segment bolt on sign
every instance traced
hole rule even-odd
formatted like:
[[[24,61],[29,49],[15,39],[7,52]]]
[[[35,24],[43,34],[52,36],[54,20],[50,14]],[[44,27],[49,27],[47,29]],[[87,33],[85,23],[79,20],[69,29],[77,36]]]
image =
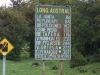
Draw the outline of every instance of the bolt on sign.
[[[0,46],[0,53],[5,56],[6,55],[14,48],[12,44],[5,38],[2,40],[1,39]]]
[[[43,5],[37,5],[35,8],[35,59],[42,60],[70,60],[71,58],[71,7],[69,6],[55,6],[45,5],[47,6]]]

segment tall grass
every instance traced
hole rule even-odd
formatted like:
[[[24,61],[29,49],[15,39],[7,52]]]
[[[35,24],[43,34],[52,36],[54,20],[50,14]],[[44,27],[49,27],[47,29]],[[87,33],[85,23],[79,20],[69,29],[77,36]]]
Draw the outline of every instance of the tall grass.
[[[22,59],[21,61],[17,61],[16,63],[16,61],[12,61],[8,60],[6,62],[6,75],[42,75],[42,62],[43,64],[42,60],[36,60],[33,58],[29,58],[29,54],[28,53],[24,53],[23,55],[22,53]],[[63,61],[63,75],[100,75],[100,63],[95,63],[89,64],[85,66],[81,66],[73,68],[70,68],[69,61]],[[45,62],[45,75],[60,75],[60,70],[59,66],[60,68],[59,64],[60,66],[60,61],[52,60],[48,60],[46,61]],[[0,60],[0,75],[2,75],[2,60]],[[38,62],[39,64],[39,66],[35,67],[36,66],[31,66],[33,62]]]

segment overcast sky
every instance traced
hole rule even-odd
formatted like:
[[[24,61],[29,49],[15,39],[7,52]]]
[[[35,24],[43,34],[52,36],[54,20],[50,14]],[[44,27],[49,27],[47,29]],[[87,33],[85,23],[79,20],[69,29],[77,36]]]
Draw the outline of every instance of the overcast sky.
[[[11,5],[8,5],[12,3],[11,2],[10,0],[0,0],[0,6],[3,6],[1,5],[6,6],[4,5],[9,6]],[[25,1],[30,1],[28,0],[22,0]]]
[[[9,0],[0,0],[0,6],[3,6],[1,5],[5,6],[4,5],[9,6],[11,5],[8,5],[12,2]]]

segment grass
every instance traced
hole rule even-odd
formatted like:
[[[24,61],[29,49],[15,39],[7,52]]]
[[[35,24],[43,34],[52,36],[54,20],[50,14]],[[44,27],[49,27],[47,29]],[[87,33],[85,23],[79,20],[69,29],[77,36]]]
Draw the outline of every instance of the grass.
[[[6,75],[43,75],[42,72],[42,62],[43,64],[42,60],[36,60],[32,58],[27,57],[29,56],[23,57],[28,53],[24,53],[23,55],[22,53],[22,60],[20,61],[16,61],[18,62],[7,60],[6,63]],[[74,68],[70,68],[69,61],[63,61],[63,75],[100,75],[100,63],[94,63],[83,66],[76,67]],[[59,64],[60,66],[60,61],[56,61],[52,60],[54,61],[50,60],[45,61],[46,65],[45,66],[45,75],[60,75],[60,73],[59,66],[60,68]],[[2,75],[2,60],[0,60],[0,75]],[[35,67],[30,65],[35,62],[38,62],[39,64],[39,66]]]

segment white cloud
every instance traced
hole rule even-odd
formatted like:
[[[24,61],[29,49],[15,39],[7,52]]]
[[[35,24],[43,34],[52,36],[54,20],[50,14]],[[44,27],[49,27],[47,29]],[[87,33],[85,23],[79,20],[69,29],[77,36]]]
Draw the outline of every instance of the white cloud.
[[[1,5],[6,6],[4,5],[9,6],[11,5],[8,5],[12,2],[9,0],[0,0],[0,6],[3,6]]]
[[[12,6],[11,5],[9,5],[13,3],[9,0],[0,0],[0,6],[6,6],[4,5],[8,6]],[[26,2],[30,0],[21,0]]]

